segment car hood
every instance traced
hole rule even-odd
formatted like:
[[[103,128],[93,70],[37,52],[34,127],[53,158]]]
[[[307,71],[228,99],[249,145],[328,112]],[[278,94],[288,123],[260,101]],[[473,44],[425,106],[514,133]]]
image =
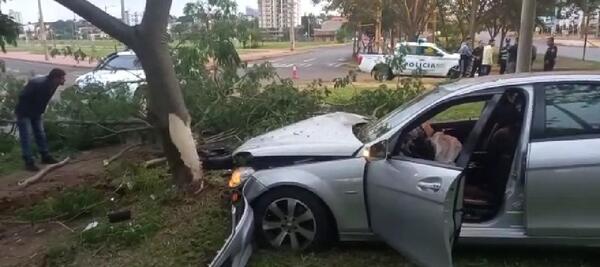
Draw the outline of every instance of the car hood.
[[[88,84],[98,83],[99,84],[106,85],[112,83],[120,82],[131,83],[138,83],[145,80],[145,74],[143,70],[96,70],[85,74],[81,76],[76,79],[76,83],[81,87],[83,87]]]
[[[353,126],[357,124],[367,122],[365,117],[351,113],[337,112],[318,116],[295,123],[248,140],[233,153],[234,155],[241,152],[250,152],[254,157],[269,156],[350,156],[364,145],[353,133]]]

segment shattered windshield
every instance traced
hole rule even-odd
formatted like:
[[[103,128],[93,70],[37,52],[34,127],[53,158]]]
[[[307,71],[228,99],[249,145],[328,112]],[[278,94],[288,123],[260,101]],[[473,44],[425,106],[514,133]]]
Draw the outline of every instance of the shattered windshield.
[[[364,126],[358,134],[358,139],[365,143],[372,142],[390,130],[393,129],[399,125],[409,116],[434,102],[448,93],[448,91],[440,87],[427,91],[407,102],[380,119],[372,121]]]

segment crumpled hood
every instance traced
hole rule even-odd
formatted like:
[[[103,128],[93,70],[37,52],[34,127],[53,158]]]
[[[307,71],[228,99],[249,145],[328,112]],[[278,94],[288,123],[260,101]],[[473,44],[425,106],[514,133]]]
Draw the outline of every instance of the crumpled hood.
[[[116,82],[130,82],[134,84],[138,84],[145,79],[145,74],[143,70],[97,70],[85,74],[81,76],[76,79],[76,84],[81,87],[85,87],[85,85],[90,84],[97,83],[105,86],[108,84]]]
[[[353,126],[359,123],[365,123],[366,119],[362,116],[355,114],[340,112],[318,116],[292,124],[256,137],[249,140],[233,152],[234,155],[241,152],[250,152],[254,157],[269,156],[350,156],[364,144],[355,137],[352,130]]]

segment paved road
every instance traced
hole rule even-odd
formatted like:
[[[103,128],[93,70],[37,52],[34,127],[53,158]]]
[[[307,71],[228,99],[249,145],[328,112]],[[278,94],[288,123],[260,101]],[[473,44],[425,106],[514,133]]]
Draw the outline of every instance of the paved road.
[[[558,55],[562,57],[566,57],[580,59],[582,58],[583,51],[583,47],[567,46],[558,46]],[[586,60],[600,61],[600,48],[594,47],[587,47],[586,52]],[[537,48],[538,53],[545,53],[547,46],[545,40],[541,40],[539,41],[535,41],[534,44]]]
[[[36,63],[24,61],[9,59],[2,59],[6,62],[7,72],[16,76],[24,78],[29,78],[35,75],[44,75],[50,72],[51,68],[59,67],[67,72],[66,83],[68,85],[72,85],[77,77],[92,70],[90,68],[72,67],[58,66],[50,64],[42,63]]]
[[[297,75],[300,81],[310,81],[321,78],[324,81],[331,81],[332,79],[345,76],[350,68],[348,67],[352,60],[352,45],[346,45],[344,46],[320,48],[313,49],[309,52],[272,59],[249,62],[249,66],[267,61],[271,62],[276,69],[281,78],[292,78],[292,69],[294,65],[297,67]]]
[[[308,52],[294,55],[285,56],[273,59],[256,61],[249,62],[249,65],[261,63],[267,61],[271,62],[276,69],[281,78],[292,78],[292,68],[295,64],[297,68],[297,75],[300,81],[310,81],[321,78],[325,81],[331,81],[332,79],[345,76],[348,72],[348,64],[352,62],[352,48],[350,44],[345,46],[319,48],[313,49]],[[43,63],[37,63],[8,59],[3,59],[6,63],[7,71],[12,74],[25,78],[40,74],[47,74],[55,65]],[[69,67],[60,67],[67,72],[67,85],[71,85],[77,77],[87,72],[91,71],[91,68]]]

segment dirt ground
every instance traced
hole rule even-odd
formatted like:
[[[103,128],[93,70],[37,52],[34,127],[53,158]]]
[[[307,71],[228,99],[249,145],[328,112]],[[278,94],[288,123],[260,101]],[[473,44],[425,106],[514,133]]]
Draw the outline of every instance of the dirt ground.
[[[71,161],[66,165],[50,173],[40,181],[22,190],[17,184],[19,180],[35,175],[31,172],[21,171],[0,177],[0,266],[46,266],[45,258],[48,241],[57,242],[66,234],[70,232],[75,225],[66,225],[56,221],[32,225],[26,222],[19,221],[12,215],[16,209],[29,206],[43,199],[49,195],[68,188],[84,184],[93,184],[102,180],[105,176],[105,169],[102,162],[122,150],[123,146],[115,146],[82,152],[72,157]],[[131,161],[141,161],[140,155],[150,156],[140,148],[127,152],[122,156],[122,160]]]

